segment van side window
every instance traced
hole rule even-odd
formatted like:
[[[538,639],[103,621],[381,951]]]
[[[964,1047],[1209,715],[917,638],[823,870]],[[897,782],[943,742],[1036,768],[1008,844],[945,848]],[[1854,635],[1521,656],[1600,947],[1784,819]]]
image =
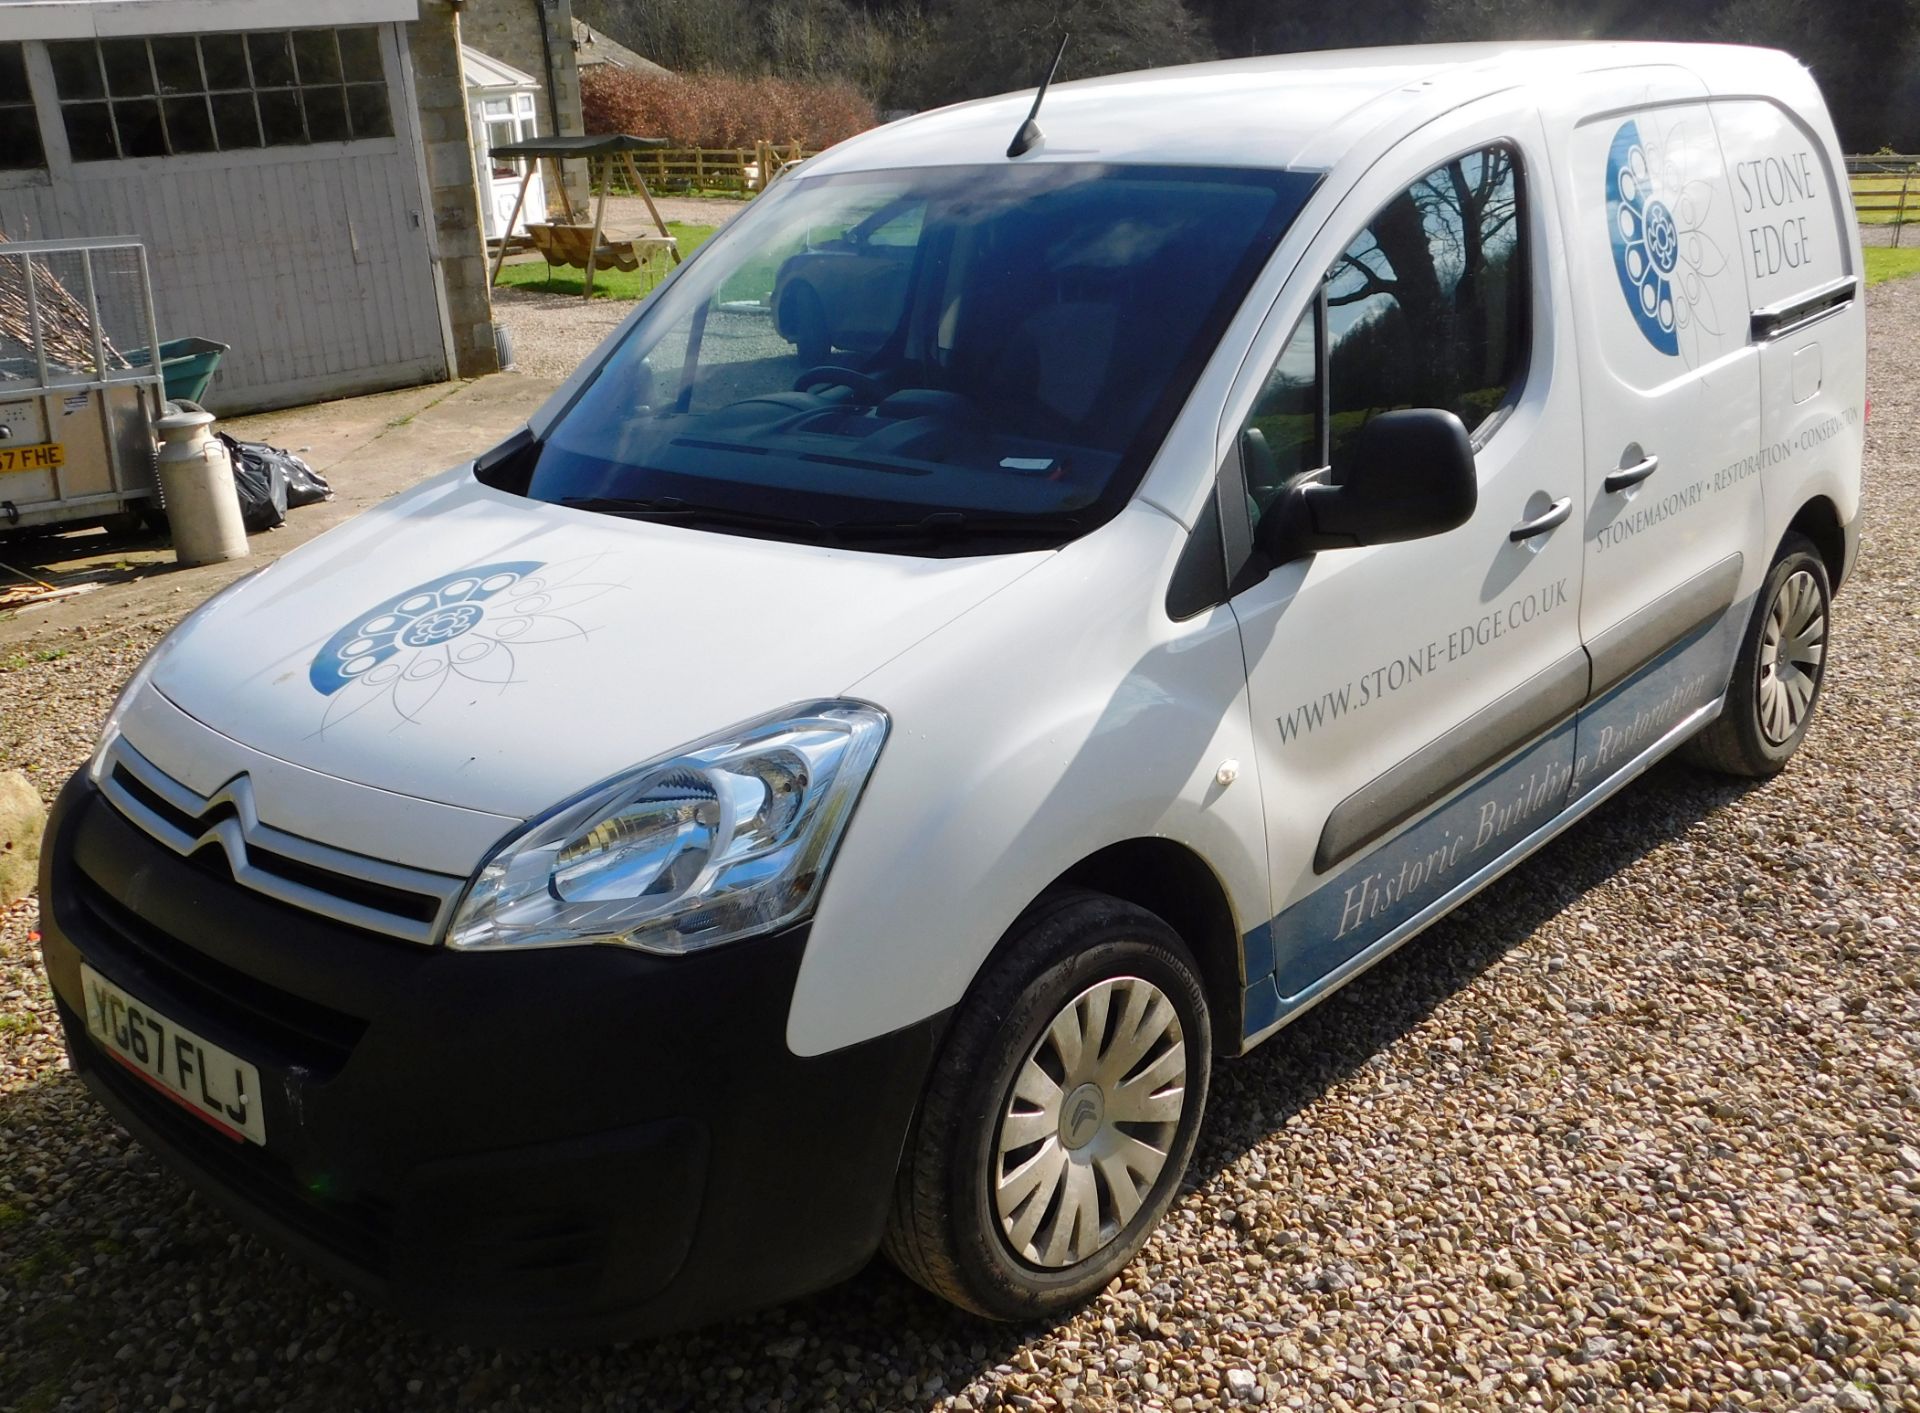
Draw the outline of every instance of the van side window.
[[[1319,350],[1320,307],[1317,303],[1303,315],[1264,383],[1242,434],[1243,463],[1251,516],[1255,523],[1293,478],[1324,465]]]
[[[1455,412],[1480,443],[1521,373],[1526,342],[1527,288],[1516,158],[1508,148],[1490,147],[1439,166],[1386,205],[1335,263],[1326,282],[1330,459],[1336,478],[1359,430],[1373,415],[1392,409],[1434,407]]]
[[[1262,386],[1240,440],[1252,521],[1256,523],[1293,477],[1328,466],[1337,478],[1361,426],[1381,411],[1435,406],[1458,414],[1479,445],[1492,435],[1525,368],[1528,326],[1528,279],[1518,161],[1512,149],[1494,146],[1462,156],[1433,170],[1386,205],[1335,262],[1313,307],[1303,315]]]

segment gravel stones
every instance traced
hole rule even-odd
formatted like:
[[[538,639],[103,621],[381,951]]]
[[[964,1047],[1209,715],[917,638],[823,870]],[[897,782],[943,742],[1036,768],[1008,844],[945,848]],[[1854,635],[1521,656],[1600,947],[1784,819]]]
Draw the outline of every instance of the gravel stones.
[[[516,370],[531,376],[564,379],[637,307],[631,301],[583,299],[579,296],[502,286],[492,290],[496,318],[509,329],[514,345]],[[711,198],[659,197],[655,201],[664,220],[715,226],[723,225],[747,206],[744,202]],[[608,227],[630,233],[652,229],[651,219],[639,198],[611,198],[608,203]]]
[[[555,1352],[476,1349],[425,1338],[242,1234],[127,1140],[68,1073],[33,941],[34,905],[0,910],[0,1407],[46,1409],[968,1409],[1502,1409],[1506,1408],[1920,1410],[1920,279],[1873,289],[1868,523],[1862,565],[1837,598],[1832,675],[1804,751],[1784,776],[1757,786],[1663,765],[1437,927],[1246,1059],[1221,1065],[1190,1183],[1141,1257],[1091,1306],[1053,1329],[982,1325],[938,1304],[879,1262],[836,1291],[716,1328],[624,1346]],[[36,644],[0,674],[0,765],[23,767],[44,798],[85,758],[112,693],[163,625],[156,622]]]

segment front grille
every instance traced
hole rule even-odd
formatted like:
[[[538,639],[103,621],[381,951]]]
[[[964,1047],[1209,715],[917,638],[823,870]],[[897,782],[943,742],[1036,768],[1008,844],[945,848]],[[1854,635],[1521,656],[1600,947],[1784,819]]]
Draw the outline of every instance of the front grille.
[[[390,1270],[393,1227],[391,1208],[386,1203],[370,1196],[332,1196],[327,1173],[298,1173],[282,1154],[255,1144],[233,1142],[197,1120],[112,1061],[102,1058],[89,1066],[93,1078],[120,1103],[146,1123],[191,1164],[301,1236],[377,1277],[385,1278]],[[62,1002],[57,1005],[69,1035],[85,1036],[85,1023]]]
[[[281,902],[370,933],[431,945],[459,897],[466,880],[359,855],[262,824],[255,810],[248,776],[237,775],[211,797],[203,797],[161,771],[121,737],[110,746],[101,778],[101,792],[126,819],[179,855],[204,863],[204,856],[218,854],[235,883]]]
[[[75,871],[74,895],[90,925],[91,949],[100,964],[121,975],[145,972],[191,1007],[259,1043],[278,1065],[302,1070],[321,1083],[339,1073],[367,1028],[367,1021],[272,986],[224,964],[162,931],[119,902],[84,872]]]

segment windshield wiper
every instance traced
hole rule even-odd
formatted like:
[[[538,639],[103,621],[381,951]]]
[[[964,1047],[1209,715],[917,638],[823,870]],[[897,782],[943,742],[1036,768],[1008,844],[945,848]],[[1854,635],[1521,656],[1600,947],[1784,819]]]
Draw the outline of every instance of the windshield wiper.
[[[816,520],[694,504],[672,496],[652,498],[588,497],[565,497],[555,502],[561,506],[645,521],[762,530],[814,539],[828,538],[833,532]]]
[[[1063,517],[974,514],[956,511],[937,511],[915,520],[822,522],[806,518],[693,504],[673,495],[653,498],[567,497],[554,502],[562,506],[652,522],[758,530],[825,543],[880,540],[943,541],[999,538],[1064,542],[1076,533],[1077,520]]]
[[[1067,517],[978,514],[956,511],[939,511],[916,520],[839,522],[826,527],[829,534],[850,539],[881,538],[973,539],[982,538],[1041,539],[1064,541],[1074,536],[1078,521]]]

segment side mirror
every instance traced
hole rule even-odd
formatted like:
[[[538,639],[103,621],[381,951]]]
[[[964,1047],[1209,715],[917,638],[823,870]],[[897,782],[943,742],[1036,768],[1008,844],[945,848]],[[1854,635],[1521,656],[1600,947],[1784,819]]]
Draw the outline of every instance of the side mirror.
[[[1381,413],[1364,424],[1353,448],[1352,460],[1337,482],[1300,484],[1286,494],[1259,523],[1255,544],[1275,565],[1321,550],[1408,541],[1452,530],[1470,519],[1477,505],[1477,480],[1473,449],[1464,425],[1455,414],[1437,409],[1414,409]]]

